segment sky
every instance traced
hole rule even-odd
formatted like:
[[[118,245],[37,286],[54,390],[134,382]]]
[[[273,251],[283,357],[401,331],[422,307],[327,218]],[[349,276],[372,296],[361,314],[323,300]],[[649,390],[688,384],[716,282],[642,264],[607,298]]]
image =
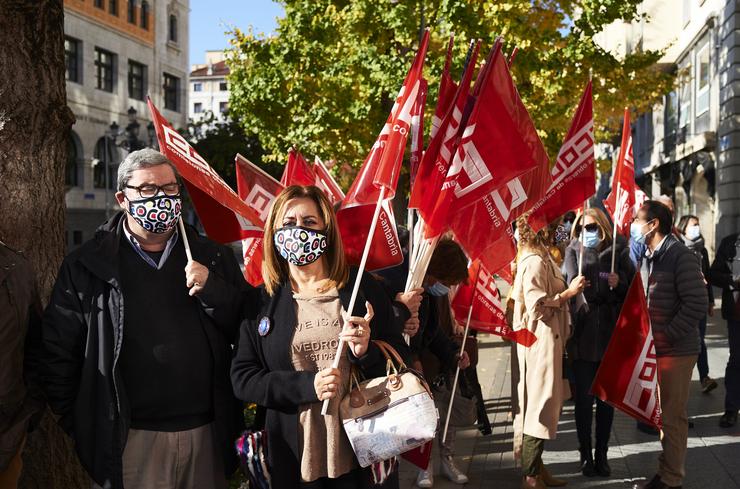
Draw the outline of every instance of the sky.
[[[251,24],[257,33],[261,32],[268,33],[273,32],[277,24],[276,18],[283,14],[282,6],[271,0],[190,0],[190,50],[189,55],[190,65],[204,63],[206,50],[221,50],[228,47],[228,37],[223,33],[233,26],[246,30]]]

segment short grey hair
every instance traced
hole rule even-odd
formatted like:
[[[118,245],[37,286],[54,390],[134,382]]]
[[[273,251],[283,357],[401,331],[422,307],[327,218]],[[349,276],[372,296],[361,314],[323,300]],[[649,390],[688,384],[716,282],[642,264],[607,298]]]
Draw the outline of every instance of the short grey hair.
[[[126,157],[120,164],[118,168],[117,179],[117,187],[119,191],[124,190],[134,171],[145,168],[157,166],[165,164],[171,167],[177,179],[178,173],[175,167],[169,159],[161,153],[151,148],[146,148],[129,153]]]

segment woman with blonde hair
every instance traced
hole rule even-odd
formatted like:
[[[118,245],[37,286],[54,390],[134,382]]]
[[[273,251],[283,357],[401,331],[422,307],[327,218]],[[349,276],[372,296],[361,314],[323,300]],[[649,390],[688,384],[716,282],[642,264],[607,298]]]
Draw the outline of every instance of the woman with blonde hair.
[[[238,349],[232,365],[232,383],[235,394],[242,400],[254,402],[266,409],[265,427],[267,432],[268,464],[273,487],[289,489],[358,488],[371,487],[370,470],[359,467],[339,416],[339,404],[348,389],[351,366],[356,366],[367,378],[385,375],[385,358],[370,339],[382,339],[397,349],[402,356],[408,355],[401,334],[402,325],[395,324],[390,301],[378,284],[367,274],[362,277],[357,305],[351,316],[346,312],[357,271],[347,265],[334,211],[322,191],[313,186],[289,186],[277,196],[269,213],[263,238],[264,254],[263,273],[265,292],[259,321],[243,321]],[[336,368],[332,368],[340,338],[349,346]],[[329,399],[328,416],[321,416],[322,401]],[[397,486],[397,478],[392,477],[384,487]]]
[[[613,242],[611,225],[606,216],[600,209],[588,208],[576,218],[572,231],[572,241],[566,251],[565,261],[566,279],[571,280],[579,275],[579,260],[582,255],[582,274],[586,280],[584,296],[587,307],[572,307],[573,336],[568,343],[568,355],[575,377],[575,416],[579,444],[581,473],[588,477],[598,476],[607,477],[612,473],[607,461],[607,451],[614,413],[614,408],[596,398],[595,415],[595,445],[592,445],[592,420],[594,416],[594,396],[589,392],[603,356],[610,340],[626,294],[635,272],[629,253],[628,241],[623,237],[617,234],[615,268],[611,274],[611,262]]]
[[[554,263],[548,251],[559,222],[554,223],[536,233],[530,228],[526,215],[518,218],[516,223],[519,237],[519,250],[517,260],[517,272],[513,287],[512,297],[514,301],[513,324],[515,330],[527,328],[538,338],[531,347],[517,346],[518,377],[514,407],[514,434],[515,454],[520,452],[523,470],[522,488],[539,488],[565,485],[566,482],[552,477],[542,463],[544,440],[556,438],[558,422],[563,401],[569,397],[563,375],[563,358],[566,340],[571,332],[567,302],[583,290],[585,280],[581,277],[576,278],[567,286],[558,267]]]

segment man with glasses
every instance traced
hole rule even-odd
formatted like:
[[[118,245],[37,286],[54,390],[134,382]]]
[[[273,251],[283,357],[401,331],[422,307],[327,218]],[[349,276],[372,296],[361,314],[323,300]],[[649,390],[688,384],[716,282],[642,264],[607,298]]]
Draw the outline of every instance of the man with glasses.
[[[67,256],[62,265],[43,322],[42,335],[45,390],[52,409],[74,441],[80,461],[97,485],[116,488],[159,487],[226,488],[226,475],[235,469],[233,441],[238,433],[239,405],[232,395],[229,374],[232,344],[238,331],[242,303],[255,305],[254,292],[244,281],[232,251],[197,234],[192,228],[185,229],[193,260],[187,258],[184,238],[178,230],[181,208],[181,186],[174,167],[166,157],[150,148],[130,153],[119,166],[116,198],[121,210],[97,230],[95,237]]]
[[[648,483],[634,486],[651,489],[680,488],[685,474],[684,465],[687,447],[688,427],[687,405],[691,375],[700,351],[699,324],[708,307],[708,299],[699,261],[691,251],[672,234],[673,217],[669,208],[658,201],[645,201],[631,226],[631,239],[646,244],[646,249],[639,266],[639,272],[645,288],[658,368],[658,384],[662,415],[661,443],[663,450],[659,457],[658,473]]]

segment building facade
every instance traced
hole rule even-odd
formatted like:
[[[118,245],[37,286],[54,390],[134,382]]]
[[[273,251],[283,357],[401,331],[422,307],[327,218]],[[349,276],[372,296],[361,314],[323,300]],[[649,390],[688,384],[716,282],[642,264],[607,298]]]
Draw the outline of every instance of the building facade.
[[[225,122],[228,108],[229,92],[227,77],[229,69],[225,61],[223,51],[206,51],[206,64],[193,65],[190,72],[189,89],[189,104],[188,109],[190,119],[195,123],[210,119],[214,122]]]
[[[676,205],[676,217],[691,213],[699,217],[707,248],[712,255],[721,237],[740,231],[740,103],[740,72],[735,68],[740,61],[740,2],[723,0],[645,0],[640,7],[648,18],[638,23],[614,25],[601,34],[599,41],[613,52],[628,52],[634,49],[656,49],[668,47],[660,63],[662,69],[675,70],[676,86],[652,111],[639,117],[632,126],[637,184],[651,197],[666,194],[672,197]]]
[[[146,102],[149,95],[165,117],[177,128],[187,127],[188,26],[189,0],[64,0],[65,17],[64,21],[67,101],[76,118],[69,140],[70,151],[66,169],[67,249],[72,249],[91,237],[97,227],[118,208],[115,199],[117,166],[128,152],[146,146],[157,146]]]

